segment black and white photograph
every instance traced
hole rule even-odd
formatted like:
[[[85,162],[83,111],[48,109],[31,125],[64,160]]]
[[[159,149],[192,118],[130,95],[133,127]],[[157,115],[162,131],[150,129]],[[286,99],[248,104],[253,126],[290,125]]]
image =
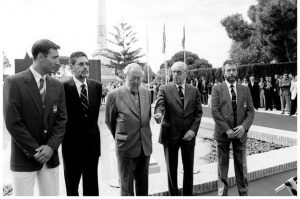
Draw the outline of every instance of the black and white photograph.
[[[0,86],[2,94],[1,134],[0,183],[2,187],[2,196],[54,196],[58,197],[75,196],[152,196],[297,196],[297,119],[297,0],[87,0],[0,0],[1,31],[0,44],[2,65]]]

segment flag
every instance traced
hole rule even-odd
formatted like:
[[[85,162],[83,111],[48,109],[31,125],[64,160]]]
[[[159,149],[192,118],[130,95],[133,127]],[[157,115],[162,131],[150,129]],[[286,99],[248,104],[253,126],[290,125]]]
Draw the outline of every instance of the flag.
[[[162,53],[165,54],[166,44],[166,39],[165,30],[165,26],[164,24],[163,31],[163,42]]]
[[[184,51],[185,49],[185,26],[183,26],[183,34],[182,45]]]

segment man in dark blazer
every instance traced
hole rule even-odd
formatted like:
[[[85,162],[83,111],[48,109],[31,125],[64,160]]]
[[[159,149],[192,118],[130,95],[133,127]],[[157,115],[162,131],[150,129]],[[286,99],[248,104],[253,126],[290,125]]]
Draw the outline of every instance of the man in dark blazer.
[[[251,81],[248,83],[248,87],[249,87],[252,98],[253,104],[255,109],[258,110],[259,106],[260,99],[259,96],[259,86],[257,81],[255,81],[255,78],[252,74],[249,79]]]
[[[50,77],[46,74],[54,73],[60,64],[59,59],[58,50],[60,47],[56,44],[46,39],[35,41],[32,48],[33,64],[27,70],[6,78],[4,85],[3,103],[4,107],[4,117],[7,129],[11,135],[11,154],[10,167],[13,175],[13,189],[14,195],[21,196],[32,196],[34,192],[34,188],[35,180],[37,179],[40,195],[45,196],[58,195],[59,187],[59,175],[58,171],[59,159],[57,151],[65,133],[65,127],[67,120],[64,89],[62,83]]]
[[[140,85],[143,75],[142,67],[135,63],[125,66],[124,73],[126,77],[124,86],[118,88],[110,92],[107,97],[106,105],[105,122],[110,130],[115,140],[115,143],[121,187],[121,196],[134,196],[134,184],[135,186],[135,191],[137,196],[144,196],[148,195],[148,182],[149,162],[152,151],[152,135],[150,127],[151,111],[151,95],[150,91]]]
[[[87,79],[89,76],[89,61],[87,56],[84,52],[78,51],[71,54],[69,62],[73,77],[64,82],[68,120],[66,127],[66,133],[62,145],[62,152],[63,156],[65,180],[67,193],[68,196],[78,196],[78,185],[82,176],[83,194],[85,196],[99,196],[98,183],[98,162],[100,154],[100,133],[98,125],[98,118],[101,104],[102,86],[98,81]]]
[[[229,153],[230,143],[232,143],[233,151],[235,173],[239,195],[248,195],[247,165],[246,160],[246,149],[247,133],[253,121],[255,112],[253,106],[252,98],[248,87],[241,85],[236,82],[237,76],[237,65],[231,60],[224,61],[223,70],[225,81],[221,84],[215,85],[212,90],[212,116],[215,122],[214,138],[217,142],[218,172],[218,195],[228,195],[228,181]]]
[[[160,87],[158,94],[158,100],[155,107],[155,113],[154,117],[157,123],[161,123],[161,127],[159,141],[164,146],[164,150],[168,176],[169,195],[174,196],[179,195],[177,182],[178,156],[179,147],[181,150],[184,174],[183,181],[183,195],[190,196],[193,194],[193,174],[194,154],[195,142],[202,115],[201,97],[198,89],[191,85],[185,83],[187,72],[187,65],[183,62],[174,62],[171,68],[174,82]]]

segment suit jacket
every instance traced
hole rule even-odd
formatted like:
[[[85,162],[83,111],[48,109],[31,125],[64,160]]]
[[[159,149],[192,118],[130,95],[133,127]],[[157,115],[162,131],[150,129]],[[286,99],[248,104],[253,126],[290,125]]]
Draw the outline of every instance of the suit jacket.
[[[79,155],[93,155],[100,156],[101,152],[100,139],[100,133],[98,125],[98,118],[101,104],[102,86],[100,83],[94,80],[87,79],[88,101],[89,108],[88,109],[88,119],[85,118],[82,108],[81,109],[80,95],[77,90],[76,85],[73,78],[71,78],[63,82],[65,91],[67,112],[68,116],[68,121],[66,127],[66,133],[62,145],[62,152],[67,155],[72,155],[70,154]]]
[[[250,81],[248,84],[248,88],[249,87],[252,98],[253,103],[255,108],[258,108],[259,104],[259,99],[260,101],[259,94],[259,87],[258,82],[254,81],[253,86]]]
[[[201,99],[200,94],[197,88],[188,84],[185,84],[184,105],[182,103],[180,99],[177,87],[174,83],[170,83],[161,87],[158,93],[158,100],[155,107],[155,113],[161,112],[163,116],[160,133],[159,139],[159,143],[163,144],[167,144],[176,142],[182,139],[188,130],[191,130],[197,135],[202,115],[202,110]],[[194,137],[192,141],[196,141]]]
[[[279,82],[279,86],[281,89],[280,95],[283,96],[290,96],[291,94],[290,90],[291,82],[289,79],[286,80],[284,79]]]
[[[48,76],[46,78],[46,87],[45,106],[43,110],[42,100],[32,72],[28,69],[24,71],[7,78],[4,84],[4,93],[3,97],[4,107],[4,117],[7,128],[12,137],[11,150],[11,170],[16,171],[35,171],[41,169],[43,165],[36,161],[32,156],[36,153],[35,149],[42,145],[48,145],[54,149],[54,153],[50,160],[46,163],[50,169],[51,168],[58,166],[59,162],[57,150],[63,139],[65,132],[65,127],[67,120],[64,89],[62,83]]]
[[[226,133],[227,130],[235,128],[234,125],[234,119],[233,115],[232,104],[228,88],[225,82],[224,83],[213,86],[212,93],[212,106],[211,110],[212,112],[212,116],[215,122],[215,126],[214,137],[217,141],[230,141]],[[251,95],[248,87],[241,85],[237,83],[236,85],[237,105],[237,125],[241,125],[245,127],[247,132],[252,124],[254,118],[254,114],[255,114]],[[247,134],[246,132],[240,139],[242,143],[246,142],[247,138]]]
[[[106,107],[105,122],[110,130],[115,140],[116,148],[116,152],[118,156],[125,157],[134,158],[140,156],[142,149],[146,156],[150,156],[152,152],[152,135],[150,127],[151,111],[151,93],[146,88],[140,87],[139,90],[140,108],[141,110],[139,114],[138,109],[132,99],[131,95],[126,87],[122,86],[110,92],[107,97],[106,103]]]

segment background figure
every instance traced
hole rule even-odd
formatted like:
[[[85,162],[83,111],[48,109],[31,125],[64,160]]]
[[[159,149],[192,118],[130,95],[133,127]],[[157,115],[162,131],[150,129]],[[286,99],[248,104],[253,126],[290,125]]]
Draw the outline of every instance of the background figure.
[[[106,85],[105,87],[102,83],[102,87],[101,100],[102,104],[106,103],[105,102],[105,99],[107,94],[107,90]]]
[[[265,110],[269,110],[270,108],[271,112],[273,110],[273,106],[272,102],[273,96],[274,91],[271,83],[271,78],[270,76],[266,76],[266,81],[264,91],[266,102],[266,106]]]
[[[62,150],[64,165],[64,171],[67,195],[70,196],[79,196],[78,189],[80,179],[82,176],[83,194],[85,196],[99,196],[98,179],[98,164],[100,153],[100,133],[98,125],[98,119],[101,102],[102,86],[98,81],[87,79],[89,76],[89,61],[87,55],[84,53],[79,51],[71,54],[69,62],[73,77],[64,82],[64,86],[66,98],[66,103],[68,116],[68,120],[66,128],[66,133],[62,145]]]
[[[202,96],[202,104],[207,105],[208,101],[207,103],[208,99],[208,92],[207,85],[207,81],[205,77],[202,77],[201,88],[202,93],[201,98]]]
[[[4,85],[3,104],[4,117],[7,129],[11,135],[11,152],[10,167],[12,171],[13,181],[13,191],[15,196],[32,196],[34,192],[35,180],[37,179],[40,196],[57,196],[59,191],[59,159],[57,151],[65,133],[65,127],[67,120],[65,101],[65,95],[63,85],[57,80],[46,74],[54,73],[60,64],[58,50],[60,47],[49,40],[43,39],[35,42],[32,47],[33,63],[30,68],[24,71],[6,78]]]
[[[297,109],[297,76],[295,76],[294,81],[292,81],[290,90],[291,92],[291,110],[290,115],[294,115],[296,113]]]
[[[257,82],[256,83],[255,78],[253,75],[249,77],[250,81],[248,84],[248,88],[249,87],[252,98],[253,104],[255,109],[258,110],[259,104],[259,86]]]
[[[208,107],[211,107],[211,94],[212,90],[213,82],[211,79],[207,85],[208,97]]]
[[[148,182],[149,162],[152,151],[152,145],[150,124],[151,114],[151,95],[149,90],[141,86],[141,82],[143,74],[142,68],[137,63],[133,63],[126,66],[124,73],[126,77],[125,86],[120,87],[110,92],[107,97],[105,117],[105,122],[110,130],[116,142],[116,151],[121,187],[121,196],[134,196],[134,184],[135,186],[135,191],[137,196],[144,196],[148,195]]]
[[[249,88],[236,83],[237,73],[237,65],[231,60],[225,61],[222,69],[226,81],[221,84],[214,86],[212,92],[212,116],[215,122],[214,138],[217,142],[218,172],[218,195],[228,195],[228,185],[229,153],[230,143],[232,143],[235,174],[239,195],[244,196],[248,196],[248,178],[246,156],[246,149],[247,133],[253,121],[255,112],[253,106],[252,99]]]
[[[265,84],[264,79],[265,78],[260,78],[259,86],[260,94],[259,92],[260,100],[260,108],[265,108],[266,102],[264,91]]]
[[[281,96],[281,114],[284,114],[286,108],[289,115],[290,115],[291,98],[291,94],[290,90],[291,82],[288,78],[287,74],[285,74],[284,73],[283,78],[279,83],[279,87],[281,88],[280,98]]]
[[[195,142],[202,115],[202,109],[199,91],[193,86],[186,84],[185,81],[187,74],[187,65],[183,62],[175,62],[171,67],[174,83],[170,83],[161,87],[158,94],[158,100],[155,107],[155,113],[154,117],[157,123],[161,123],[159,142],[163,144],[168,176],[169,195],[174,196],[178,195],[177,175],[178,163],[178,154],[179,148],[181,149],[184,174],[183,181],[183,195],[188,196],[193,195],[193,177],[194,155]]]
[[[244,78],[241,84],[241,85],[248,86],[248,80],[245,78]]]
[[[276,108],[276,110],[281,110],[281,99],[280,99],[281,97],[280,96],[281,90],[279,86],[281,80],[280,79],[278,75],[276,74],[275,73],[273,82],[274,94],[274,104]]]

